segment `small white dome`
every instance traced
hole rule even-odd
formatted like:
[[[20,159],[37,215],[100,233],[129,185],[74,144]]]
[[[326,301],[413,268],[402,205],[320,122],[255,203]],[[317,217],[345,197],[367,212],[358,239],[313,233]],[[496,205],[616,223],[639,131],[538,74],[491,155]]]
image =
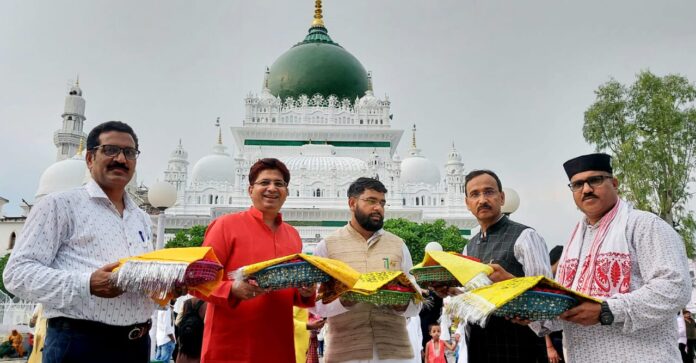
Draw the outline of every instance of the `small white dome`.
[[[80,155],[76,155],[75,157],[56,162],[48,167],[41,176],[39,182],[39,186],[35,195],[37,199],[50,193],[71,189],[83,185],[89,178],[89,172],[84,158]]]
[[[404,159],[401,163],[401,184],[416,184],[423,183],[432,185],[437,184],[441,181],[439,168],[434,163],[420,155],[416,154]]]
[[[367,92],[366,90],[366,95],[361,98],[360,99],[358,103],[358,108],[377,108],[380,104],[379,100],[374,95],[372,91],[368,90]]]
[[[196,184],[217,183],[224,183],[233,184],[235,177],[235,165],[234,160],[230,155],[225,152],[226,147],[220,143],[214,146],[214,153],[206,156],[197,161],[192,170],[192,183]]]

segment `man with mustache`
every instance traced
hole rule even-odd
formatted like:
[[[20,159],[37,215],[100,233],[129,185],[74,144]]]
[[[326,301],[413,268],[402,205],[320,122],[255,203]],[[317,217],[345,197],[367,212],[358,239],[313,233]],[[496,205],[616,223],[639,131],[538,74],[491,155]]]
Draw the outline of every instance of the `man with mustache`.
[[[505,202],[505,197],[500,180],[496,174],[489,170],[473,170],[465,176],[465,199],[468,208],[476,218],[481,228],[471,239],[462,253],[479,259],[484,263],[489,263],[494,270],[490,278],[496,282],[516,277],[545,275],[552,278],[546,242],[534,229],[511,220],[500,211]],[[539,347],[543,338],[539,338],[529,327],[514,324],[506,319],[492,316],[484,328],[471,324],[468,345],[469,362],[536,362],[538,356],[545,356],[545,351],[541,353]],[[539,329],[538,323],[534,323],[533,328]]]
[[[570,181],[569,185],[576,205],[585,214],[575,227],[559,261],[556,280],[564,286],[599,299],[603,303],[585,302],[561,314],[566,359],[570,362],[677,362],[681,360],[677,343],[677,326],[674,316],[690,301],[691,285],[684,245],[680,237],[673,228],[656,215],[635,209],[618,195],[618,180],[613,175],[610,155],[600,153],[580,156],[562,164]]]
[[[195,296],[208,302],[207,306],[201,355],[201,362],[295,363],[293,312],[293,306],[306,307],[313,306],[316,287],[290,288],[271,291],[264,290],[253,281],[226,279],[208,296],[193,292]],[[211,246],[224,268],[226,275],[244,266],[302,252],[302,241],[296,229],[284,221],[280,212],[289,192],[290,173],[284,163],[274,158],[264,158],[251,165],[248,176],[248,191],[252,204],[248,210],[219,217],[208,226],[202,246]]]
[[[417,316],[421,304],[410,303],[404,306],[395,306],[390,309],[365,303],[350,304],[339,299],[329,304],[317,303],[315,309],[317,315],[328,317],[324,359],[325,363],[346,362],[385,362],[394,363],[411,362],[414,355],[406,327],[406,317]],[[348,203],[352,216],[347,225],[329,235],[316,246],[314,255],[340,260],[362,273],[378,271],[402,271],[409,276],[412,263],[410,253],[402,239],[382,229],[387,189],[379,180],[361,177],[351,184],[348,190]]]
[[[92,179],[79,188],[50,194],[41,198],[30,212],[21,235],[4,271],[4,281],[6,288],[24,299],[44,304],[44,315],[48,318],[42,362],[148,362],[150,351],[150,317],[157,305],[140,292],[123,292],[114,285],[113,270],[118,264],[118,259],[152,251],[150,218],[133,201],[124,190],[134,174],[139,150],[138,139],[130,125],[116,121],[109,121],[95,127],[88,135],[86,160]]]

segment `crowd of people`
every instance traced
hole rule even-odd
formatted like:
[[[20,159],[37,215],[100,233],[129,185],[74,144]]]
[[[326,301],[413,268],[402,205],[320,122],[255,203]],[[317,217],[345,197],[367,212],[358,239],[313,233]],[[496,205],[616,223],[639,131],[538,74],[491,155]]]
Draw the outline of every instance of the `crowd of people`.
[[[422,304],[414,302],[382,307],[340,299],[326,304],[316,300],[316,285],[268,291],[247,280],[226,277],[209,296],[195,291],[180,315],[199,318],[180,322],[177,362],[297,362],[298,358],[293,307],[307,309],[311,316],[300,330],[308,332],[306,356],[298,361],[314,361],[321,335],[325,344],[323,362],[442,362],[446,351],[456,349],[460,362],[581,362],[626,361],[681,362],[676,316],[689,301],[691,285],[684,245],[672,227],[653,214],[635,209],[620,197],[609,154],[588,154],[564,162],[571,196],[582,215],[558,259],[555,277],[544,238],[533,228],[514,221],[500,211],[506,199],[500,178],[491,170],[472,170],[465,178],[466,205],[481,227],[462,252],[489,264],[493,271],[489,278],[495,282],[523,276],[554,277],[559,284],[602,301],[584,301],[550,321],[492,318],[484,326],[461,324],[452,343],[440,336],[445,333],[435,321],[419,322]],[[6,287],[17,295],[43,304],[47,327],[42,357],[44,362],[148,362],[150,355],[150,317],[157,306],[141,292],[120,290],[114,283],[113,270],[120,259],[152,250],[150,219],[130,198],[124,189],[133,176],[140,151],[137,136],[128,124],[112,121],[96,126],[88,135],[86,160],[92,179],[82,187],[45,196],[32,209],[3,275]],[[299,232],[285,221],[280,211],[289,193],[290,172],[280,160],[268,158],[257,161],[248,172],[248,192],[252,205],[248,210],[219,217],[208,226],[203,244],[212,248],[227,273],[251,264],[303,251]],[[362,177],[349,186],[346,200],[351,215],[345,226],[326,236],[316,247],[315,255],[343,261],[358,272],[393,270],[408,274],[414,263],[403,239],[383,229],[388,189],[377,179]],[[157,352],[169,358],[177,336],[165,327],[157,329]],[[414,344],[407,325],[426,324],[421,344]],[[457,287],[433,290],[441,299],[462,293]],[[683,352],[693,354],[694,333],[685,338]],[[182,337],[198,326],[198,346]],[[684,315],[685,332],[695,332],[690,313]],[[558,347],[554,335],[547,334],[563,330],[563,348]],[[162,321],[172,314],[165,310]]]

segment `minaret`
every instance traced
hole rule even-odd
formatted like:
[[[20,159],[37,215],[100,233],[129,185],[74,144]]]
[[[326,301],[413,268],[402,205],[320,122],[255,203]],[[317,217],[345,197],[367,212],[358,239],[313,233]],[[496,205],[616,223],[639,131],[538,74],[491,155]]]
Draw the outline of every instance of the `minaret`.
[[[179,143],[175,150],[170,155],[167,169],[164,173],[164,181],[176,187],[177,193],[181,197],[186,187],[188,164],[188,154],[184,148],[183,148],[181,139],[179,139]]]
[[[448,160],[445,165],[448,201],[453,205],[463,205],[464,199],[464,165],[461,156],[458,151],[457,151],[453,142],[450,150],[448,154]]]
[[[71,87],[65,99],[64,113],[62,115],[63,122],[62,127],[54,133],[54,143],[57,148],[57,154],[56,161],[64,160],[71,157],[76,154],[81,139],[86,139],[87,135],[83,131],[84,121],[86,120],[85,113],[85,101],[82,97],[82,92],[79,86],[79,76],[75,84]]]

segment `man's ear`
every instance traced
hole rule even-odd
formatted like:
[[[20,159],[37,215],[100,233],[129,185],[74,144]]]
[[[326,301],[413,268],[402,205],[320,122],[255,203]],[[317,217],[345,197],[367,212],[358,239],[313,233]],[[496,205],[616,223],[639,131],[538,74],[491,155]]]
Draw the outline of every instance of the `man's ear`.
[[[348,205],[350,210],[354,210],[354,208],[357,202],[357,198],[353,197],[349,197],[348,201]]]

